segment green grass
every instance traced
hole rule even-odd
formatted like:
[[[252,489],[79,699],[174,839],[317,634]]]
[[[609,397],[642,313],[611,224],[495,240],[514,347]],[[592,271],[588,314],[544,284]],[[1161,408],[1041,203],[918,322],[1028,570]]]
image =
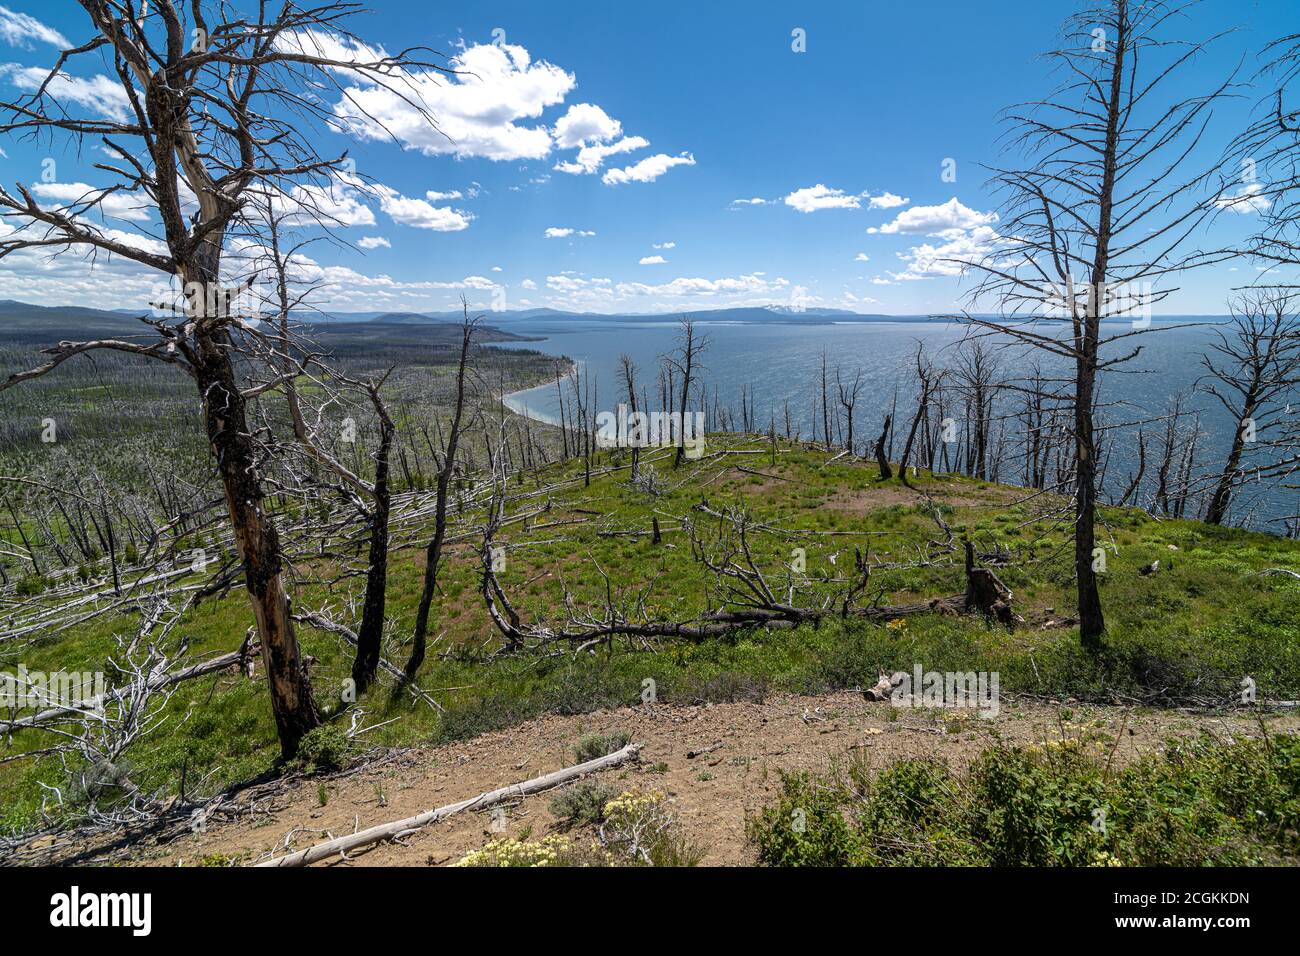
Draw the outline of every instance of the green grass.
[[[1114,545],[1101,586],[1109,629],[1102,659],[1082,653],[1075,628],[1039,629],[1035,622],[1071,613],[1072,581],[1066,530],[1038,520],[1028,504],[1006,506],[1014,491],[989,483],[923,476],[916,483],[952,498],[944,519],[986,551],[999,543],[1016,553],[1016,564],[998,571],[1029,623],[1010,632],[975,618],[916,615],[899,628],[840,619],[791,630],[751,629],[699,644],[603,645],[578,656],[482,660],[500,644],[481,601],[474,540],[454,545],[441,581],[431,633],[441,635],[418,680],[446,708],[443,714],[393,691],[386,677],[358,702],[366,726],[400,718],[362,737],[367,746],[430,744],[471,737],[546,713],[573,713],[640,704],[648,679],[663,702],[758,700],[778,692],[813,693],[874,683],[880,670],[998,670],[1003,690],[1108,701],[1119,696],[1167,703],[1190,696],[1229,697],[1249,674],[1262,698],[1300,698],[1300,580],[1257,572],[1270,567],[1300,567],[1300,544],[1270,536],[1179,521],[1157,521],[1135,510],[1104,509],[1100,539]],[[821,451],[785,448],[774,466],[764,453],[731,460],[790,480],[772,480],[707,463],[689,480],[663,459],[654,462],[666,491],[655,499],[626,485],[626,471],[571,484],[551,495],[552,510],[498,536],[508,549],[502,583],[525,620],[560,624],[565,596],[602,614],[607,579],[617,602],[663,619],[692,617],[716,606],[714,580],[694,559],[677,519],[689,516],[707,540],[717,533],[717,521],[692,509],[705,498],[714,509],[743,504],[758,521],[797,531],[849,532],[796,538],[755,532],[750,543],[769,580],[781,590],[794,546],[803,547],[812,590],[823,597],[835,589],[823,581],[851,570],[854,547],[867,547],[874,563],[910,562],[927,541],[942,537],[927,510],[896,480],[880,483],[873,466],[829,460]],[[226,673],[181,685],[168,705],[165,727],[127,752],[132,779],[146,789],[174,793],[184,778],[191,798],[275,768],[279,753],[259,662],[257,681]],[[30,669],[98,670],[118,650],[114,635],[132,635],[135,619],[105,616],[23,648],[21,659]],[[0,763],[0,830],[36,827],[62,772],[48,757]],[[247,600],[239,588],[198,604],[177,627],[192,655],[236,650],[252,621]],[[876,570],[865,600],[899,603],[961,592],[964,581],[958,552],[927,566]],[[391,556],[386,656],[400,665],[405,659],[421,582],[420,541]],[[318,701],[331,720],[346,712],[340,698],[351,669],[351,649],[331,635],[300,629]],[[296,566],[295,607],[342,609],[346,592],[359,597],[362,578],[333,579],[333,567],[303,563]],[[512,481],[511,492],[528,493],[561,478],[579,478],[580,465],[570,463]],[[32,730],[16,735],[0,756],[50,745],[50,734]],[[662,545],[648,536],[601,536],[601,530],[648,530],[655,514],[664,530]],[[1162,571],[1144,578],[1136,570],[1158,558]],[[542,506],[545,495],[512,505],[514,511]]]
[[[901,761],[876,774],[860,759],[817,776],[806,773],[784,775],[781,797],[749,821],[748,832],[763,863],[785,866],[1124,866],[1279,865],[1300,859],[1300,738],[1293,735],[1224,744],[1207,738],[1170,745],[1163,754],[1148,756],[1121,771],[1109,767],[1106,740],[1078,734],[1033,747],[994,746],[980,755],[966,774],[958,774],[937,759]]]

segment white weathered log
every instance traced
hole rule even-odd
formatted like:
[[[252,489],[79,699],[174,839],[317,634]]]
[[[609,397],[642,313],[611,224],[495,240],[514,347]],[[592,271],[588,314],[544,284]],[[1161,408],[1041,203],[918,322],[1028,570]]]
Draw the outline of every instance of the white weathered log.
[[[346,836],[327,841],[297,852],[261,862],[256,866],[269,867],[295,867],[304,866],[343,853],[396,837],[439,821],[462,811],[485,809],[509,799],[541,792],[586,775],[618,766],[637,755],[641,748],[641,744],[629,744],[621,749],[605,756],[452,804],[424,812],[415,816],[380,825]]]

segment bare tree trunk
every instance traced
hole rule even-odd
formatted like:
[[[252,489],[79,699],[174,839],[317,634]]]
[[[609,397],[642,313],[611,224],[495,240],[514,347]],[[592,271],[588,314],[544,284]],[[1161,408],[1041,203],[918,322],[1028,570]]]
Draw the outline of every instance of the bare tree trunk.
[[[442,549],[446,535],[448,489],[456,458],[465,403],[466,379],[470,347],[476,322],[469,320],[467,305],[462,330],[462,344],[458,363],[456,404],[444,454],[444,461],[438,476],[436,497],[434,534],[426,550],[426,561],[422,591],[416,617],[412,652],[404,668],[407,681],[414,679],[425,657],[429,614],[436,587]]]
[[[219,468],[234,535],[243,566],[245,583],[254,614],[283,757],[293,757],[303,736],[320,722],[292,623],[290,598],[284,586],[280,545],[274,521],[263,509],[258,465],[246,418],[245,402],[237,385],[230,357],[232,347],[224,328],[212,334],[200,333],[197,337],[195,373],[199,393],[203,400],[206,430]]]
[[[1105,626],[1094,562],[1096,493],[1096,466],[1093,427],[1093,394],[1095,367],[1081,358],[1077,365],[1076,383],[1075,426],[1077,438],[1076,467],[1076,490],[1075,564],[1081,641],[1090,650],[1099,650]],[[1094,330],[1092,339],[1094,351],[1096,343]]]
[[[892,422],[892,415],[886,415],[882,431],[875,444],[875,455],[879,470],[880,478],[888,481],[892,475],[886,451],[886,444]]]
[[[680,410],[683,422],[683,435],[685,432],[685,421],[688,411],[691,382],[699,354],[708,344],[707,339],[697,338],[693,320],[688,317],[682,320],[680,353],[681,357],[679,367],[682,373]],[[674,468],[678,468],[685,459],[685,448],[684,444],[678,444],[674,459]],[[669,363],[669,400],[672,401],[672,377],[673,365]],[[670,416],[672,411],[670,406],[669,410]]]
[[[386,605],[386,583],[388,564],[389,520],[391,506],[390,461],[394,425],[375,388],[370,395],[380,418],[380,444],[376,456],[367,574],[362,617],[357,634],[357,648],[351,675],[358,695],[366,690],[375,679],[381,654]]]
[[[635,376],[636,368],[630,356],[625,354],[620,356],[620,362],[632,416],[636,415],[638,411]],[[632,443],[630,480],[634,483],[638,481],[640,476],[639,465],[639,447],[636,443]]]
[[[1146,464],[1145,436],[1143,431],[1139,428],[1138,439],[1138,465],[1133,478],[1124,494],[1118,502],[1119,506],[1126,506],[1131,496],[1135,503],[1138,503],[1138,496],[1141,483],[1144,476]]]
[[[821,365],[821,408],[824,443],[828,454],[832,449],[832,437],[830,425],[826,360],[826,355],[823,350]]]
[[[1082,336],[1076,316],[1076,393],[1075,398],[1076,490],[1075,558],[1081,643],[1093,652],[1100,649],[1105,626],[1096,573],[1094,569],[1097,451],[1094,429],[1095,384],[1097,370],[1100,317],[1105,313],[1103,301],[1109,274],[1110,244],[1113,227],[1113,204],[1116,180],[1120,114],[1126,108],[1122,95],[1129,41],[1126,15],[1120,15],[1118,21],[1106,108],[1106,128],[1098,193],[1098,217],[1087,312],[1082,318]],[[1126,14],[1126,4],[1121,0],[1119,9]]]

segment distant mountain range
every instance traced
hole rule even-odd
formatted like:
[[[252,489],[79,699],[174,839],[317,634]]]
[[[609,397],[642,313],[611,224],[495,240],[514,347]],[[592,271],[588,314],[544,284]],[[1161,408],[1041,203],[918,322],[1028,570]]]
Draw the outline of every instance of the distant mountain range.
[[[95,338],[153,336],[152,328],[139,320],[148,310],[103,310],[71,306],[43,306],[11,300],[0,300],[0,342],[11,344],[46,345],[65,339],[78,340]],[[304,324],[317,326],[322,334],[327,330],[331,336],[355,336],[364,328],[367,337],[375,342],[405,340],[413,343],[441,341],[443,330],[461,318],[460,313],[433,314],[377,313],[342,313],[326,316],[314,313],[297,314],[293,317]],[[478,338],[479,342],[524,341],[534,340],[530,336],[506,331],[485,324]]]
[[[537,308],[484,313],[490,324],[540,319],[620,322],[675,321],[683,316],[710,322],[778,323],[804,322],[820,324],[831,321],[928,321],[928,316],[867,315],[840,309],[812,308],[801,310],[783,306],[693,310],[681,312],[610,314]],[[0,300],[0,335],[25,337],[26,332],[39,331],[47,335],[52,330],[68,328],[79,330],[80,334],[142,332],[146,330],[137,318],[145,312],[137,309],[105,310],[64,305],[46,306],[12,300]],[[293,319],[304,324],[371,323],[390,325],[418,325],[432,323],[459,322],[462,316],[461,310],[419,312],[372,311],[332,312],[303,311],[293,313]]]
[[[921,322],[944,321],[927,315],[867,314],[832,308],[810,308],[799,310],[785,306],[698,309],[681,312],[612,314],[564,311],[546,308],[484,312],[488,325],[496,327],[490,339],[497,341],[528,339],[528,329],[517,335],[501,328],[516,322],[539,320],[598,322],[673,322],[686,315],[696,321],[759,324],[823,324],[850,322]],[[9,341],[46,343],[60,336],[81,338],[106,335],[140,334],[148,331],[138,318],[143,312],[129,309],[103,310],[64,305],[44,306],[10,300],[0,300],[0,338]],[[325,327],[373,325],[392,329],[460,322],[461,310],[421,312],[370,311],[340,312],[295,312],[292,317],[300,323]],[[1203,321],[1222,317],[1204,316],[1160,316],[1161,320]]]
[[[928,319],[924,316],[905,317],[863,314],[841,309],[811,308],[800,310],[782,306],[767,306],[647,313],[603,313],[566,311],[549,308],[536,308],[485,313],[489,319],[504,322],[535,319],[598,321],[674,321],[685,315],[699,321],[770,322],[818,322],[830,320],[847,320],[852,321]],[[430,321],[459,321],[463,313],[456,310],[425,312],[365,312],[331,313],[297,316],[303,321],[373,321],[403,323],[416,323]]]

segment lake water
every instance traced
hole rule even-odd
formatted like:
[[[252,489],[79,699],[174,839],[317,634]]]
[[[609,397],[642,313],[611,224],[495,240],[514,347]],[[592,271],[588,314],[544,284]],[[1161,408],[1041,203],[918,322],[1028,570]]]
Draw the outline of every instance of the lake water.
[[[893,321],[809,323],[696,322],[697,330],[709,337],[709,347],[702,357],[710,404],[716,387],[719,401],[739,413],[743,386],[752,391],[755,420],[764,431],[771,415],[783,430],[785,403],[804,438],[811,434],[815,404],[820,402],[820,371],[823,351],[832,373],[837,365],[851,378],[861,367],[865,386],[854,414],[857,437],[877,434],[898,390],[898,430],[906,429],[915,410],[913,352],[920,341],[937,365],[954,363],[959,342],[972,331],[959,323],[939,321]],[[488,322],[510,331],[540,338],[540,342],[511,344],[577,360],[593,375],[598,389],[597,410],[614,410],[620,393],[619,355],[629,354],[638,366],[638,381],[656,402],[659,358],[674,349],[680,328],[675,319],[517,318],[490,316]],[[1224,321],[1223,317],[1172,317],[1153,320],[1149,333],[1120,340],[1103,350],[1103,359],[1143,347],[1139,357],[1104,374],[1099,397],[1111,422],[1137,421],[1165,413],[1173,394],[1193,389],[1206,370],[1200,362]],[[1202,468],[1220,468],[1236,424],[1216,401],[1204,393],[1195,393],[1188,407],[1200,411]],[[1280,530],[1274,519],[1298,511],[1296,491],[1251,486],[1241,493],[1242,517],[1252,508],[1251,525]],[[507,403],[518,412],[545,421],[558,422],[558,401],[554,383],[510,395]],[[1016,345],[1002,355],[1003,366],[1012,377],[1027,370],[1035,358],[1048,370],[1065,368],[1063,360]],[[1110,466],[1113,481],[1123,480],[1136,456],[1136,432],[1115,431]],[[1156,426],[1148,426],[1148,478],[1154,473],[1151,457]],[[1130,331],[1127,323],[1105,323],[1104,336]]]

